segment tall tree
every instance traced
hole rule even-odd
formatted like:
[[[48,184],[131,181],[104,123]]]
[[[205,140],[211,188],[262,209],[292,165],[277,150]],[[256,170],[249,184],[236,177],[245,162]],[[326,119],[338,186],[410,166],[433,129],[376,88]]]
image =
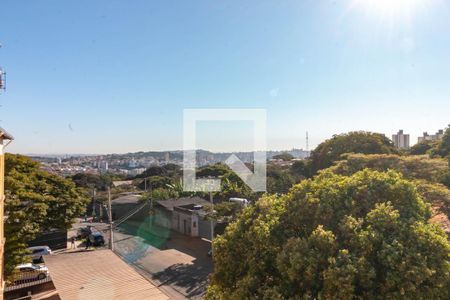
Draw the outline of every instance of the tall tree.
[[[408,154],[413,155],[423,155],[427,154],[435,148],[436,148],[437,144],[435,141],[431,141],[425,140],[414,145],[408,150]]]
[[[437,154],[438,154],[442,157],[446,157],[450,155],[450,127],[448,128],[447,128],[442,139],[439,144],[437,148]]]
[[[7,154],[5,161],[5,188],[6,192],[5,211],[7,218],[5,224],[5,235],[6,239],[5,252],[5,275],[9,275],[16,265],[25,261],[25,250],[27,246],[27,242],[35,238],[38,233],[51,229],[69,229],[77,217],[83,214],[88,200],[83,191],[77,188],[72,181],[44,171],[39,168],[39,164],[24,156]]]
[[[380,172],[366,169],[349,176],[336,175],[330,172],[323,172],[313,180],[305,180],[293,187],[286,196],[264,196],[255,205],[247,208],[241,213],[237,221],[229,225],[225,233],[214,240],[214,269],[206,298],[213,299],[397,299],[406,297],[412,299],[448,299],[450,295],[450,256],[450,242],[441,228],[428,222],[431,215],[430,207],[422,199],[413,184],[394,171]]]
[[[379,154],[388,154],[397,153],[398,151],[390,140],[382,134],[359,131],[357,132],[352,132],[345,134],[335,135],[330,139],[318,145],[316,149],[313,150],[310,157],[311,163],[311,168],[313,173],[331,166],[335,161],[339,160],[341,155],[345,153]]]

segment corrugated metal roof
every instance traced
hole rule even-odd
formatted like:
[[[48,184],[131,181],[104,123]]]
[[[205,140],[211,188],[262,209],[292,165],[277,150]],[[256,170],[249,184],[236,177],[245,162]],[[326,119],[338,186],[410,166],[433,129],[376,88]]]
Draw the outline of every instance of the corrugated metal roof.
[[[157,201],[158,204],[166,208],[167,209],[171,210],[175,207],[183,206],[192,204],[206,206],[210,205],[211,203],[199,197],[184,197],[186,198],[173,199],[163,200]]]
[[[137,204],[141,198],[141,195],[139,194],[129,194],[127,195],[123,195],[117,198],[112,200],[112,202],[111,202],[114,207],[114,205],[123,204]]]
[[[71,252],[48,256],[45,257],[45,262],[59,295],[62,300],[85,299],[93,300],[98,299],[131,300],[152,299],[159,300],[170,298],[165,294],[139,274],[110,250],[94,250],[96,251],[76,252]]]

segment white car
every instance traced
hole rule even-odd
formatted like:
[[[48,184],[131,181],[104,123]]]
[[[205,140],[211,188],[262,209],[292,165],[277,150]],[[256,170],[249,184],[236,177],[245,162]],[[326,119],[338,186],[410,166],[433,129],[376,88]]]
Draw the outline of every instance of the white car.
[[[21,281],[40,280],[45,279],[49,274],[48,268],[44,266],[40,265],[30,264],[32,263],[25,263],[27,264],[22,264],[17,266],[15,269],[19,271],[15,279],[15,281]]]
[[[52,254],[52,250],[47,246],[33,246],[35,247],[30,247],[26,249],[29,250],[30,254],[28,254],[34,262],[35,261],[43,261],[42,256],[45,255],[50,255]]]

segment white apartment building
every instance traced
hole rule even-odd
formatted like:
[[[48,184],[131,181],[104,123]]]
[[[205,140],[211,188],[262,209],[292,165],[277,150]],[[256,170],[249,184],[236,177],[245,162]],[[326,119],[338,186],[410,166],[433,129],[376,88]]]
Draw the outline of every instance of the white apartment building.
[[[398,130],[400,131],[396,134],[392,135],[392,139],[394,143],[395,147],[399,148],[400,149],[406,149],[410,148],[410,135],[408,134],[404,134],[403,130]]]
[[[442,139],[442,138],[444,134],[444,130],[437,130],[439,131],[435,133],[437,134],[431,135],[430,135],[426,132],[424,132],[422,137],[418,137],[418,143],[425,141],[436,141]]]

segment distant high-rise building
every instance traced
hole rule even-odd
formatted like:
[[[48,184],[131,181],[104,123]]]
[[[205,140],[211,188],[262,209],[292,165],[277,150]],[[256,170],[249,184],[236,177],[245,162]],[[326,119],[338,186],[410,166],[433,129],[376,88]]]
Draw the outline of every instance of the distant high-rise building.
[[[168,163],[169,163],[170,159],[170,155],[169,152],[166,152],[164,158],[165,158],[165,162]]]
[[[132,159],[128,162],[130,163],[127,165],[131,168],[135,168],[137,167],[137,163],[136,160]]]
[[[100,171],[101,172],[107,172],[108,170],[108,162],[106,161],[100,161],[98,164],[98,168]]]
[[[408,149],[410,146],[410,135],[408,134],[404,134],[403,130],[398,130],[400,131],[396,134],[392,135],[392,139],[394,143],[395,147],[399,148],[400,149]]]
[[[422,137],[418,137],[418,143],[425,141],[435,141],[439,140],[443,137],[444,133],[444,130],[437,130],[439,131],[435,133],[437,134],[431,135],[430,135],[426,132],[424,132]]]

